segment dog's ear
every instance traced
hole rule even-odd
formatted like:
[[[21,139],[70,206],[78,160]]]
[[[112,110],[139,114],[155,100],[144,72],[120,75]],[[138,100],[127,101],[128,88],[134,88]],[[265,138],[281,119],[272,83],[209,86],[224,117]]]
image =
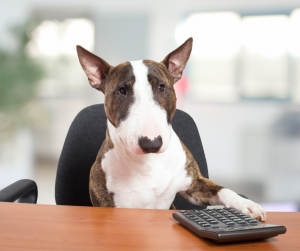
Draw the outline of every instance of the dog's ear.
[[[182,77],[182,73],[186,65],[192,51],[193,39],[191,36],[188,40],[175,50],[166,56],[164,60],[162,61],[165,65],[167,68],[170,74],[172,75],[176,83]]]
[[[82,47],[78,45],[76,47],[78,56],[80,63],[88,78],[89,82],[92,87],[101,91],[104,93],[104,88],[102,84],[103,80],[104,81],[108,74],[109,70],[111,67],[107,62]]]

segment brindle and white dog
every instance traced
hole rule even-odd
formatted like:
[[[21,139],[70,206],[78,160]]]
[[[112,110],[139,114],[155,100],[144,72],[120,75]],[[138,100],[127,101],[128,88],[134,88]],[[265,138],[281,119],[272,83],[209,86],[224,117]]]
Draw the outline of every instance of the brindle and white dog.
[[[176,194],[196,205],[221,205],[234,208],[250,216],[263,221],[266,219],[266,213],[259,205],[247,199],[241,197],[232,191],[216,184],[202,176],[197,164],[192,155],[173,130],[171,122],[176,108],[176,100],[174,85],[181,77],[192,50],[192,37],[185,42],[185,43],[165,57],[160,63],[149,60],[126,62],[113,67],[104,60],[77,45],[77,50],[80,63],[88,78],[90,85],[94,88],[101,91],[105,94],[105,110],[107,117],[107,127],[106,138],[91,169],[89,186],[92,205],[101,207],[160,209],[170,209]]]

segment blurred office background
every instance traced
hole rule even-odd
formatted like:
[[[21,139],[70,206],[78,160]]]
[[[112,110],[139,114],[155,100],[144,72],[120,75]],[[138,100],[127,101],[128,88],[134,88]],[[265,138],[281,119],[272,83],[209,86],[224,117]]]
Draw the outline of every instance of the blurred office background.
[[[32,0],[8,1],[0,0],[0,189],[19,179],[28,178],[36,180],[39,188],[39,204],[55,204],[54,190],[56,167],[69,126],[78,112],[87,106],[104,102],[103,94],[91,88],[77,59],[75,45],[79,44],[103,58],[113,65],[126,61],[144,59],[161,60],[190,36],[194,36],[194,48],[183,78],[176,86],[178,100],[177,107],[187,112],[194,118],[201,136],[208,164],[210,178],[217,183],[246,195],[251,199],[262,204],[266,210],[298,211],[300,203],[300,14],[300,0],[230,0],[140,1],[102,0],[44,1]]]

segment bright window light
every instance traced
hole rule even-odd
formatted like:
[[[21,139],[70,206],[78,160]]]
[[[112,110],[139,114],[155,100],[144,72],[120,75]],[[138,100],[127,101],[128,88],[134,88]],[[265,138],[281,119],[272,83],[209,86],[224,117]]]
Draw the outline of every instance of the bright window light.
[[[255,53],[268,57],[277,57],[282,55],[287,52],[288,48],[289,34],[289,21],[288,16],[282,15],[272,16],[255,16],[247,17],[243,18],[242,25],[242,30],[243,44],[248,51]]]
[[[244,97],[255,98],[277,98],[281,99],[288,98],[289,93],[288,70],[288,57],[290,26],[289,17],[284,15],[269,15],[267,16],[254,16],[244,17],[242,21],[242,33],[244,50],[243,57],[243,72],[241,82],[241,93]]]
[[[185,21],[176,28],[175,38],[177,43],[182,44],[188,37],[194,37],[194,42],[190,64],[189,74],[191,86],[189,93],[189,97],[194,101],[231,102],[237,101],[238,97],[237,90],[235,86],[235,58],[241,47],[241,18],[236,12],[217,12],[213,13],[197,13],[189,15]]]
[[[54,20],[46,20],[41,23],[38,27],[36,27],[32,34],[32,39],[28,45],[28,50],[31,56],[35,56],[37,57],[41,55],[51,57],[56,57],[62,55],[76,55],[76,45],[80,45],[84,47],[89,50],[93,50],[94,46],[94,23],[87,19],[67,19],[61,22]]]
[[[175,38],[178,44],[182,44],[188,37],[194,37],[194,46],[191,54],[199,58],[222,58],[231,57],[239,51],[241,45],[240,26],[241,28],[240,16],[234,12],[221,12],[219,13],[198,13],[190,15],[183,24],[179,25],[177,29],[176,28]]]
[[[290,41],[289,39],[290,45],[290,52],[292,56],[296,57],[300,57],[300,9],[296,9],[291,13],[290,20]]]
[[[299,104],[300,102],[300,9],[296,9],[291,13],[290,18],[290,48],[290,53],[293,58],[294,62],[294,75],[295,73],[294,80],[295,82],[292,88],[292,98],[294,102]]]

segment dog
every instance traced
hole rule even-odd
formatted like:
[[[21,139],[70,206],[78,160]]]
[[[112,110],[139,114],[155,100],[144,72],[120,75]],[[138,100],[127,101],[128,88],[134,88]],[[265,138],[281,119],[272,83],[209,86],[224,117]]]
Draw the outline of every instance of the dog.
[[[192,50],[193,39],[189,38],[186,42],[166,56],[162,62],[147,60],[134,61],[122,63],[114,67],[101,58],[88,51],[81,46],[77,46],[77,52],[80,63],[92,87],[104,93],[105,97],[104,107],[107,118],[107,127],[106,136],[90,172],[89,191],[93,206],[100,207],[157,209],[167,209],[174,208],[172,204],[176,194],[194,205],[221,205],[234,208],[252,217],[262,221],[266,221],[266,213],[259,205],[250,200],[241,197],[233,191],[218,185],[202,176],[197,164],[189,150],[181,141],[172,128],[172,118],[176,109],[176,98],[174,85],[181,77]]]

